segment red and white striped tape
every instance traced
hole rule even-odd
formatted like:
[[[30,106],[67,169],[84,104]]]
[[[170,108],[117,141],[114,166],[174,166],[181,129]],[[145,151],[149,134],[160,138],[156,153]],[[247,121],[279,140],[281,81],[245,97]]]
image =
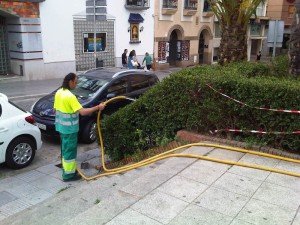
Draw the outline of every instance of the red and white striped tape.
[[[265,134],[274,134],[278,135],[295,134],[300,134],[300,131],[282,132],[274,131],[276,132],[269,132],[258,130],[260,131],[254,130],[247,130],[229,129],[219,129],[221,130],[210,131],[212,134],[215,133],[223,131],[226,132],[235,132],[240,133],[244,132],[246,133]],[[268,111],[281,112],[297,114],[300,114],[300,111],[296,110],[288,110],[272,109],[261,107],[252,107],[245,103],[235,99],[214,89],[211,85],[207,84],[206,84],[208,87],[217,93],[240,104],[255,109],[265,110]]]
[[[210,131],[212,134],[223,131],[226,132],[231,132],[244,133],[242,132],[247,133],[264,134],[275,134],[279,135],[296,134],[300,134],[300,130],[296,131],[288,132],[277,132],[279,131],[273,132],[268,132],[260,130],[259,131],[253,130],[246,130],[230,129],[219,129],[221,130]]]
[[[238,103],[242,105],[244,105],[251,108],[256,109],[264,110],[268,111],[281,112],[297,114],[300,114],[300,111],[298,110],[287,110],[277,109],[273,109],[261,107],[254,107],[249,105],[245,103],[235,99],[229,96],[218,91],[211,86],[212,85],[206,84],[208,87],[217,93],[221,95]]]

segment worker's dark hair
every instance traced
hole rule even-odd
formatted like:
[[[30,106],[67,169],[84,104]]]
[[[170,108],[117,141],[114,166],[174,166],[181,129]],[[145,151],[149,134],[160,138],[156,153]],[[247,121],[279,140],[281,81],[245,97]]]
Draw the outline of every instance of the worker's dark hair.
[[[63,89],[70,89],[69,82],[69,81],[73,80],[72,81],[76,78],[76,74],[74,73],[68,73],[70,74],[66,75],[63,81],[62,86]]]

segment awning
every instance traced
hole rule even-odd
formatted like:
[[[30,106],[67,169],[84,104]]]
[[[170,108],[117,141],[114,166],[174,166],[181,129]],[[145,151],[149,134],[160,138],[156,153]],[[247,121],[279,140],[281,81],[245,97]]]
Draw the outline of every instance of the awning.
[[[143,17],[138,13],[130,13],[128,21],[131,23],[140,23],[144,21]]]

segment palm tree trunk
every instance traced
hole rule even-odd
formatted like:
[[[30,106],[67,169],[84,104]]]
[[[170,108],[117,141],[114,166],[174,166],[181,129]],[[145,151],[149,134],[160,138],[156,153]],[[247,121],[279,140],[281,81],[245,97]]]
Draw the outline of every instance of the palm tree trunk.
[[[223,65],[232,62],[234,62],[248,59],[247,58],[247,30],[246,26],[237,23],[237,16],[233,15],[231,19],[231,24],[229,27],[228,23],[221,21],[221,26],[223,27],[221,35],[219,64]]]
[[[290,73],[297,79],[300,74],[300,0],[296,0],[295,3],[295,9],[294,18],[291,29],[291,34],[289,48],[290,68]]]

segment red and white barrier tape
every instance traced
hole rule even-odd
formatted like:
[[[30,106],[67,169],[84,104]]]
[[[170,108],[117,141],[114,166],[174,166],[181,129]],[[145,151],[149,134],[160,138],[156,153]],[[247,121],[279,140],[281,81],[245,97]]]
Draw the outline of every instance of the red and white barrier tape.
[[[276,132],[271,132],[251,130],[247,130],[229,129],[219,129],[221,130],[210,131],[212,134],[223,131],[226,132],[248,133],[263,134],[275,134],[279,135],[294,134],[300,134],[300,131],[282,132],[274,131]],[[291,113],[296,114],[300,114],[300,111],[296,110],[284,110],[272,109],[260,107],[252,107],[245,103],[235,99],[214,89],[211,85],[207,84],[206,84],[208,87],[217,93],[223,96],[240,104],[251,108],[269,111],[280,112]]]
[[[232,132],[243,133],[247,133],[264,134],[275,134],[279,135],[294,134],[300,134],[300,130],[296,131],[288,132],[269,132],[258,130],[260,131],[252,130],[246,130],[230,129],[222,129],[218,130],[212,131],[209,132],[213,134],[215,133],[223,131],[226,132]]]
[[[291,113],[296,114],[300,114],[300,111],[298,110],[289,110],[273,109],[261,107],[254,107],[249,105],[245,103],[235,99],[229,96],[218,91],[211,86],[212,85],[206,84],[208,87],[217,93],[221,95],[238,103],[242,105],[244,105],[251,108],[263,110],[269,111],[280,112]]]

